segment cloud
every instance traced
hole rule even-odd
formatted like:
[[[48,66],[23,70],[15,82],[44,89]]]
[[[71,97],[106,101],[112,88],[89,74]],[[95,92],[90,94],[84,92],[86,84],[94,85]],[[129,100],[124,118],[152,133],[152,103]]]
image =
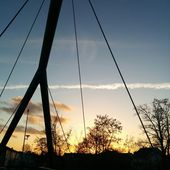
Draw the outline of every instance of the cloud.
[[[170,83],[131,83],[126,86],[130,89],[144,89],[142,88],[149,89],[170,89]],[[124,84],[122,83],[112,83],[114,84],[109,84],[93,85],[84,84],[81,86],[85,89],[98,90],[116,90],[124,88]],[[81,87],[78,85],[54,85],[49,87],[52,89],[78,89]]]
[[[33,135],[38,134],[44,134],[44,132],[31,127],[27,127],[27,133],[31,134],[35,134]],[[19,126],[17,126],[15,130],[15,132],[24,132],[25,131],[25,127],[21,125]]]
[[[34,125],[39,124],[43,124],[44,120],[44,116],[42,115],[29,115],[28,119],[28,123]],[[57,123],[59,120],[60,118],[60,120],[62,123],[66,123],[67,121],[68,120],[64,117],[60,117],[58,118],[57,116],[52,115],[51,118],[52,123]]]
[[[40,124],[41,123],[42,125],[43,121],[43,116],[39,115],[29,115],[28,118],[28,123],[30,124],[34,124],[32,125],[36,124]]]
[[[127,87],[130,89],[144,89],[142,88],[149,89],[170,89],[170,83],[159,83],[161,84],[154,83],[156,84],[152,83],[130,83],[132,84],[127,84]],[[107,90],[115,90],[125,88],[123,83],[112,83],[114,84],[98,85],[83,85],[83,88],[92,89]]]
[[[13,85],[9,86],[5,86],[7,87],[4,89],[9,90],[18,90],[16,89],[21,90],[19,89],[24,89],[28,88],[28,85]],[[3,88],[1,85],[0,87],[1,91]]]
[[[64,117],[60,117],[52,115],[52,117],[51,118],[53,123],[56,123],[60,121],[62,123],[66,123],[68,119],[67,119]]]
[[[11,98],[11,101],[7,102],[1,101],[3,102],[0,102],[2,106],[0,107],[0,111],[3,111],[7,113],[11,113],[10,114],[14,112],[16,108],[19,104],[21,102],[22,98],[21,96],[19,96]],[[42,103],[40,102],[36,102],[30,101],[26,109],[26,112],[29,108],[29,112],[30,114],[34,114],[36,113],[38,114],[43,112],[42,107]],[[72,110],[71,107],[63,103],[58,102],[54,101],[55,106],[57,110],[68,112]],[[50,105],[51,109],[53,106],[53,105],[51,102]]]
[[[27,133],[32,134],[44,134],[44,131],[41,131],[35,128],[31,127],[33,125],[38,125],[36,124],[40,125],[44,124],[44,119],[43,115],[29,115],[28,120],[29,127],[28,125],[27,129]],[[56,116],[52,115],[51,118],[51,122],[53,123],[57,123],[59,120],[60,118],[61,123],[66,123],[67,121],[68,120],[64,117],[59,117],[59,118]],[[19,125],[15,128],[15,132],[24,132],[25,130],[25,126],[21,125]],[[3,132],[7,132],[6,131],[8,127],[7,125],[4,129],[4,126],[1,122],[0,124],[0,132],[3,128]]]
[[[31,126],[32,125],[38,125],[42,126],[44,123],[44,117],[42,108],[42,104],[40,102],[36,102],[30,101],[25,111],[29,110],[28,120],[28,124]],[[16,96],[18,97],[14,97],[8,102],[3,102],[5,101],[0,102],[3,105],[0,108],[0,112],[4,112],[10,114],[12,114],[15,110],[18,104],[21,102],[22,98],[21,96]],[[71,107],[59,102],[54,102],[57,110],[66,111],[68,112],[71,111]],[[68,118],[62,117],[57,118],[57,117],[56,113],[51,113],[51,119],[52,123],[57,123],[59,120],[60,118],[61,123],[66,123]],[[23,130],[22,128],[24,127],[20,126],[16,128],[19,130]],[[50,102],[50,107],[53,108],[53,104],[51,103]],[[34,131],[30,129],[31,132],[34,133],[32,132],[39,133],[34,130]],[[1,117],[0,121],[3,122],[3,120]],[[0,125],[1,130],[2,129],[2,125]],[[24,112],[26,113],[28,112]],[[55,114],[56,116],[54,116]],[[53,110],[54,112],[54,109]]]
[[[170,88],[170,83],[129,83],[127,85],[129,89],[146,89],[165,90],[169,90]],[[124,84],[122,83],[114,83],[110,84],[104,84],[94,85],[86,84],[82,84],[82,86],[84,89],[99,90],[116,90],[124,88]],[[80,85],[78,84],[74,85],[50,85],[49,88],[54,90],[61,89],[66,89],[70,90],[79,89],[80,87]],[[14,86],[8,86],[7,85],[6,90],[15,90],[19,89],[28,88],[28,86],[26,85],[16,85]],[[0,89],[4,88],[0,86]]]
[[[68,112],[72,110],[71,107],[65,104],[58,102],[54,102],[54,104],[57,109],[58,110],[62,110]],[[53,104],[51,104],[51,107],[53,107]]]
[[[44,132],[36,129],[32,127],[27,127],[27,133],[34,134],[44,134]],[[20,125],[15,128],[15,132],[22,132],[22,134],[25,130],[25,126],[21,125]],[[1,130],[4,126],[5,125],[0,124],[0,128]],[[6,129],[5,127],[3,131],[5,132],[6,131],[8,127],[6,127]]]
[[[15,97],[11,98],[11,101],[7,102],[1,102],[2,105],[4,105],[0,107],[0,111],[3,111],[10,114],[14,112],[18,106],[22,99],[22,97],[20,96]],[[42,112],[41,105],[40,103],[34,103],[30,101],[26,109],[26,111],[29,107],[30,112],[41,112],[41,110]]]

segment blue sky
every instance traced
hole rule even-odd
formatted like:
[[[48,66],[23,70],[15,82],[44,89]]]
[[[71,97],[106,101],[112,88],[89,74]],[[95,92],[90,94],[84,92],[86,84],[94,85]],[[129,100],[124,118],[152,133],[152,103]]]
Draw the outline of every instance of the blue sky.
[[[137,105],[146,103],[150,104],[154,98],[169,98],[170,92],[170,80],[169,76],[170,72],[169,66],[170,60],[170,0],[91,0],[94,6],[116,59]],[[121,83],[122,82],[115,66],[87,0],[75,0],[78,39],[82,81],[83,85],[93,85],[88,88],[83,88],[86,122],[88,126],[92,124],[96,114],[107,114],[117,119],[122,123],[124,132],[129,135],[137,135],[141,134],[140,125],[126,92]],[[79,85],[76,56],[74,30],[72,13],[71,0],[64,0],[62,7],[58,24],[47,70],[48,74],[48,81],[53,93],[55,100],[69,106],[71,110],[60,110],[60,114],[64,117],[68,119],[64,126],[68,128],[83,130],[80,96],[78,85]],[[18,63],[3,95],[0,100],[2,106],[2,101],[11,102],[11,98],[19,96],[23,96],[37,68],[39,60],[48,9],[49,0],[46,0],[42,10]],[[0,87],[2,88],[12,66],[19,52],[19,51],[41,2],[40,0],[30,1],[8,30],[0,39]],[[16,12],[23,2],[22,0],[2,0],[0,7],[0,30],[2,30]],[[38,88],[32,100],[35,103],[41,101]],[[2,111],[1,112],[2,117],[1,124],[4,124],[9,115]]]

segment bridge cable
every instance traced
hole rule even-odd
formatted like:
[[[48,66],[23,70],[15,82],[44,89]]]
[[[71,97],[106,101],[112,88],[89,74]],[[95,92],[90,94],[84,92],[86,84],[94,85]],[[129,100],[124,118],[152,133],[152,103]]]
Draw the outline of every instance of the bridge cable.
[[[0,94],[0,99],[4,91],[11,76],[18,61],[25,46],[28,39],[33,28],[38,17],[43,5],[45,1],[46,0],[43,0],[36,15],[34,20],[27,35],[25,40],[19,53],[17,57],[11,70],[5,83]]]
[[[56,113],[57,117],[58,120],[63,134],[65,141],[67,145],[68,150],[70,153],[70,150],[67,138],[65,133],[64,130],[61,120],[59,116],[59,114],[56,107],[52,94],[50,89],[48,88],[49,93],[53,104],[54,109]]]
[[[86,140],[86,124],[85,115],[84,102],[83,93],[82,80],[81,76],[80,61],[79,53],[78,38],[77,34],[76,21],[76,17],[74,4],[74,0],[72,0],[72,8],[73,12],[74,28],[75,37],[76,47],[77,60],[78,70],[79,78],[80,90],[81,104],[82,108],[83,120],[84,128],[85,138]]]
[[[3,35],[12,23],[19,14],[21,11],[25,6],[29,0],[26,0],[25,2],[17,12],[15,15],[10,21],[7,25],[2,31],[0,34],[0,37]]]
[[[97,22],[99,26],[104,39],[110,52],[110,53],[115,64],[121,78],[123,82],[125,88],[131,101],[134,108],[141,124],[144,131],[149,142],[151,146],[152,147],[153,147],[152,143],[148,134],[143,123],[138,111],[133,99],[129,90],[127,86],[124,78],[121,72],[117,62],[114,56],[111,48],[105,34],[100,22],[97,15],[95,10],[91,2],[91,0],[88,0],[88,1],[93,12]]]

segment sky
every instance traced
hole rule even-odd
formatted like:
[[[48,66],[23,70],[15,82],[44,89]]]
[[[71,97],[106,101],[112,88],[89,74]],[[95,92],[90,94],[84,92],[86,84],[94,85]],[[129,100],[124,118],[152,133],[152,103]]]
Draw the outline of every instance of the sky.
[[[113,53],[115,57],[126,82],[136,105],[151,104],[154,98],[162,99],[169,98],[170,92],[170,80],[169,76],[170,72],[169,66],[170,60],[170,0],[91,0],[95,9]],[[87,0],[75,0],[76,21],[80,62],[81,75],[83,90],[83,96],[86,127],[92,126],[97,114],[108,115],[120,121],[123,127],[123,136],[130,136],[141,137],[142,135],[140,124],[123,84],[100,30],[89,4]],[[76,51],[72,7],[71,0],[64,0],[62,6],[47,69],[48,81],[54,100],[65,130],[71,129],[74,137],[73,141],[78,142],[84,136],[82,111],[81,104]],[[50,0],[46,0],[19,60],[9,81],[5,91],[0,99],[0,127],[3,127],[13,110],[24,95],[30,82],[38,67],[42,44],[45,27],[49,4]],[[15,61],[41,3],[41,0],[30,0],[23,10],[9,28],[0,39],[0,89],[1,91],[12,67]],[[41,101],[40,89],[38,87],[28,106],[30,114],[28,125],[29,140],[33,141],[34,137],[41,135],[44,128]],[[23,3],[23,0],[1,0],[0,11],[0,32],[2,31]],[[13,136],[10,140],[8,145],[12,147],[16,147],[15,143],[22,145],[23,137],[23,131],[25,123],[26,115],[24,114]],[[51,104],[51,110],[52,116],[56,114]],[[4,133],[0,133],[0,139],[2,139]],[[56,119],[52,117],[52,120]]]

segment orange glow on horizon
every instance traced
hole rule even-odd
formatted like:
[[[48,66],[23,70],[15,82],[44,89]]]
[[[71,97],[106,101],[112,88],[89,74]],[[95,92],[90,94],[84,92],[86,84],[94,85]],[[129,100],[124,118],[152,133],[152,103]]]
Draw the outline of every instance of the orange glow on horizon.
[[[129,144],[129,147],[125,146],[125,142],[127,135],[122,133],[122,134],[119,135],[122,140],[118,143],[116,143],[113,145],[113,149],[123,153],[128,153],[128,152],[132,153],[140,148],[137,147]],[[14,150],[21,151],[22,151],[23,145],[23,133],[19,132],[20,133],[14,133],[13,138],[12,136],[7,145],[7,146],[14,149]],[[35,149],[35,139],[37,136],[40,137],[44,137],[44,135],[32,135],[27,139],[29,140],[25,140],[25,145],[29,145],[31,149],[30,151],[33,152],[35,152],[34,147]],[[77,141],[76,139],[75,141],[75,136],[72,136],[71,140],[70,138],[70,144],[71,144],[69,149],[71,154],[76,152],[76,144],[77,146],[78,142],[81,142],[81,140]],[[68,154],[68,151],[67,152]]]

